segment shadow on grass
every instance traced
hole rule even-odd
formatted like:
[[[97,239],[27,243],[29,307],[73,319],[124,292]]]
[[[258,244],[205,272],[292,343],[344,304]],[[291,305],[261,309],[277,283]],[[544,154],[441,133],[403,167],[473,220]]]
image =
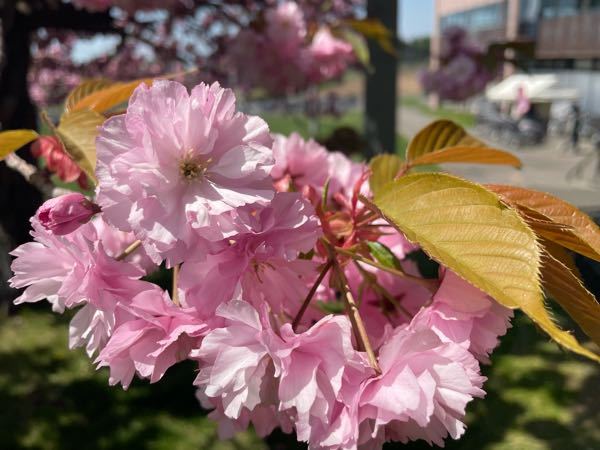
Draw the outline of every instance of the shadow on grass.
[[[0,449],[92,449],[259,450],[263,449],[286,450],[307,448],[292,437],[276,431],[263,443],[249,431],[228,442],[219,442],[215,426],[197,404],[192,383],[195,373],[194,363],[183,363],[172,368],[161,382],[153,385],[138,380],[125,392],[119,387],[108,387],[106,369],[96,372],[82,351],[69,351],[66,346],[67,320],[33,308],[24,308],[23,314],[0,321]],[[448,449],[600,449],[600,410],[597,389],[600,384],[600,373],[596,365],[561,352],[521,317],[517,317],[516,324],[493,357],[493,365],[485,368],[487,397],[470,405],[467,419],[468,429],[461,441],[447,441]],[[386,449],[430,449],[426,443],[412,443],[407,445],[389,444]]]

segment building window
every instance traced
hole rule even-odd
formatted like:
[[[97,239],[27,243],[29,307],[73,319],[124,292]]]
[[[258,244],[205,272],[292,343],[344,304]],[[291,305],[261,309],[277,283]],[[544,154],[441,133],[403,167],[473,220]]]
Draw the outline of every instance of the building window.
[[[502,1],[497,3],[452,14],[442,17],[440,22],[442,30],[452,26],[458,26],[472,32],[500,28],[504,26],[506,14],[506,2]]]
[[[584,0],[542,0],[542,17],[547,18],[551,18],[575,15],[579,14],[582,10]]]

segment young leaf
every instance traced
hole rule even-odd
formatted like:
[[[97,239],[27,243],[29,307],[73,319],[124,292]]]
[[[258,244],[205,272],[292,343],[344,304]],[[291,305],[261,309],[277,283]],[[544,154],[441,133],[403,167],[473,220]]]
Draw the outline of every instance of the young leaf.
[[[76,111],[88,109],[102,113],[118,105],[127,101],[130,97],[135,89],[142,83],[150,84],[153,79],[141,79],[128,82],[120,82],[114,83],[83,98],[72,107]]]
[[[572,254],[567,250],[563,247],[547,239],[541,238],[539,241],[545,252],[550,254],[554,259],[556,259],[569,269],[578,279],[582,279],[582,276],[576,264]]]
[[[78,106],[78,105],[83,99],[96,92],[104,89],[114,84],[114,82],[107,79],[98,78],[96,79],[91,79],[84,81],[75,87],[69,94],[65,102],[65,112],[80,110],[85,108]]]
[[[551,296],[575,321],[582,329],[596,344],[600,346],[600,305],[596,299],[584,286],[580,280],[563,264],[548,253],[545,253],[541,274],[544,287]]]
[[[419,244],[429,255],[507,307],[521,309],[558,343],[575,352],[600,361],[599,357],[583,347],[568,333],[561,330],[554,324],[544,306],[539,278],[540,266],[540,250],[534,233],[525,223],[518,213],[500,201],[496,195],[481,186],[453,176],[442,174],[421,173],[403,177],[389,184],[371,206],[380,211],[387,220],[405,234],[408,239]]]
[[[343,28],[335,30],[335,34],[345,41],[349,43],[352,47],[355,56],[357,60],[362,66],[366,68],[370,68],[370,54],[367,43],[362,35],[351,29]]]
[[[461,162],[491,164],[505,164],[520,168],[521,164],[520,160],[510,153],[489,147],[483,142],[467,133],[464,128],[449,120],[439,120],[430,124],[415,135],[408,145],[407,154],[407,160],[410,166],[436,163],[455,162]]]
[[[97,129],[105,120],[104,116],[92,110],[81,110],[64,114],[56,130],[56,133],[62,142],[67,152],[71,157],[91,179],[95,180],[96,151],[95,146],[95,140],[98,133]]]
[[[386,267],[393,268],[393,269],[402,270],[400,262],[394,253],[386,246],[378,242],[367,241],[367,245],[369,248],[371,254],[377,262]]]
[[[382,191],[384,186],[395,178],[399,171],[403,163],[401,159],[397,156],[392,154],[382,154],[374,157],[370,162],[370,168],[372,173],[369,179],[370,188],[375,197]]]
[[[153,80],[152,78],[145,78],[124,82],[120,82],[106,81],[107,84],[103,87],[97,86],[92,90],[93,83],[89,83],[90,91],[89,95],[83,96],[70,108],[76,110],[90,109],[100,113],[103,113],[128,100],[131,96],[134,90],[142,83],[151,84]],[[195,72],[199,69],[194,68],[183,72],[171,73],[160,77],[160,79],[171,79]]]
[[[569,203],[546,193],[517,187],[501,185],[489,185],[485,186],[499,195],[502,200],[511,205],[517,206],[530,225],[543,237],[590,258],[600,261],[600,229],[590,217]]]
[[[501,165],[509,165],[517,168],[521,168],[521,160],[512,154],[512,153],[497,149],[484,147],[457,146],[445,148],[421,155],[410,162],[410,166],[444,163],[471,163]]]
[[[391,32],[380,20],[371,18],[366,18],[364,19],[348,19],[346,22],[350,27],[367,38],[375,41],[383,50],[392,55],[396,56],[396,51],[394,45],[394,37]]]
[[[38,137],[38,133],[34,130],[22,129],[17,130],[1,131],[0,133],[0,160],[34,140]]]

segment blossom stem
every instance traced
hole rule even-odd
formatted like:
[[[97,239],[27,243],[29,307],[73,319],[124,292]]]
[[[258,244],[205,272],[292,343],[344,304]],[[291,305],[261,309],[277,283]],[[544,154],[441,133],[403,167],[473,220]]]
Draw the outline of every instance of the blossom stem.
[[[370,286],[377,295],[379,295],[392,304],[393,307],[400,311],[410,319],[413,317],[408,310],[401,305],[401,302],[396,299],[386,288],[379,284],[378,284],[376,275],[366,271],[355,259],[354,263],[356,267],[357,267],[363,278]]]
[[[173,302],[176,306],[180,306],[180,303],[178,293],[178,283],[180,268],[180,264],[178,264],[173,267],[172,278],[172,298]]]
[[[338,279],[339,287],[347,307],[349,317],[357,339],[358,350],[366,352],[370,365],[378,376],[382,373],[375,354],[369,339],[367,332],[348,284],[348,280],[334,254],[333,259],[333,265]],[[331,249],[332,252],[336,250]]]
[[[115,258],[118,262],[124,259],[140,247],[141,243],[141,241],[140,240],[136,240],[131,244],[120,254]]]
[[[296,332],[296,328],[300,322],[313,297],[326,274],[330,269],[332,267],[333,261],[332,259],[329,259],[321,271],[318,277],[308,293],[300,309],[296,315],[292,323],[292,329]]]
[[[349,256],[355,260],[400,277],[408,279],[423,286],[433,293],[437,290],[439,282],[436,280],[422,278],[405,273],[404,271],[385,266],[356,253],[336,246],[335,251],[342,254]]]

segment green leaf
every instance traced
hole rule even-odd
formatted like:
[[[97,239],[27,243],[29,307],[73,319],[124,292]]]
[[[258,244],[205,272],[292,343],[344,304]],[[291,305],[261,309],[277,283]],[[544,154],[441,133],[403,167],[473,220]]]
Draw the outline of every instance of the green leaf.
[[[418,243],[430,256],[507,307],[521,309],[557,343],[577,353],[599,361],[600,357],[580,345],[573,336],[557,327],[545,309],[539,277],[541,265],[541,252],[535,235],[515,210],[505,204],[492,192],[479,185],[445,174],[420,173],[403,177],[387,185],[385,191],[379,195],[371,206],[380,211],[383,217],[405,234],[410,241]]]
[[[36,131],[27,129],[21,129],[17,130],[12,130],[0,132],[0,160],[4,159],[8,155],[36,139],[39,135]]]
[[[401,158],[392,154],[382,154],[373,158],[370,162],[371,175],[369,179],[370,188],[375,198],[383,190],[384,186],[393,180],[398,174],[402,166],[403,162]]]
[[[381,243],[371,241],[367,241],[367,245],[369,249],[371,254],[377,262],[386,267],[393,268],[393,269],[402,270],[402,267],[400,262],[396,256],[388,247]]]
[[[98,128],[105,120],[104,116],[92,110],[79,110],[64,114],[55,132],[62,142],[67,152],[71,157],[92,180],[95,180],[96,153],[95,140],[98,133]]]
[[[327,314],[341,314],[346,311],[346,307],[344,302],[340,301],[326,301],[328,302],[321,301],[317,301],[316,304],[321,310]]]
[[[328,177],[325,183],[322,194],[321,199],[321,207],[323,211],[327,211],[327,206],[328,200],[329,190],[331,178],[329,177]]]

